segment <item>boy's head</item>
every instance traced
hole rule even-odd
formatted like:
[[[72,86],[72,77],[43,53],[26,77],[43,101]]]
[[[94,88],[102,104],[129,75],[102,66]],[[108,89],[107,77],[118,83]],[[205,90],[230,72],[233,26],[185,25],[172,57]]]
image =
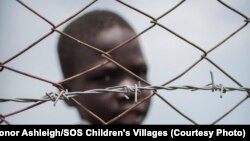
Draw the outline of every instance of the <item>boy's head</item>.
[[[70,35],[103,51],[107,51],[120,44],[135,35],[135,32],[127,22],[119,16],[109,11],[93,11],[82,16],[67,26],[64,32]],[[58,51],[62,70],[65,78],[66,78],[81,72],[106,61],[101,55],[100,53],[88,48],[65,36],[61,36],[59,40]],[[114,63],[109,63],[104,66],[83,76],[76,78],[65,83],[66,88],[72,91],[82,91],[90,89],[103,88],[114,86],[134,86],[138,81],[137,79],[118,67]],[[76,97],[76,98],[81,104],[85,106],[104,120],[107,121],[115,117],[130,107],[134,104],[134,100],[130,96],[130,100],[125,99],[122,93],[109,93],[105,94],[92,94]],[[134,40],[121,48],[111,53],[113,59],[133,72],[146,80],[147,68],[138,40]],[[116,124],[140,124],[146,116],[150,103],[149,101],[143,103],[131,111],[121,118],[114,122]],[[91,123],[94,124],[100,123],[97,120],[79,107],[76,107],[82,117]],[[144,98],[150,91],[142,91],[138,101]]]

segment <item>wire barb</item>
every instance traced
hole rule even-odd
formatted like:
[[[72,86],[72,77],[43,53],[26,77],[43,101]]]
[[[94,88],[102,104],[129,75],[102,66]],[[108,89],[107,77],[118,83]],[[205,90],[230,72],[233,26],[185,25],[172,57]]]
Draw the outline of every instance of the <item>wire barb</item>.
[[[54,102],[56,99],[56,98],[52,92],[48,93],[46,93],[47,98],[48,98],[52,101]]]
[[[214,72],[210,71],[211,81],[211,83],[205,86],[211,86],[212,93],[213,92],[218,90],[219,92],[220,90],[220,98],[222,98],[222,94],[227,92],[227,88],[226,90],[225,88],[222,84],[216,85],[215,84],[213,73]]]
[[[210,70],[211,80],[212,92],[214,92],[215,88],[214,79],[212,70],[211,72]]]
[[[68,100],[70,99],[66,96],[68,92],[67,88],[65,91],[63,90],[59,93],[54,102],[54,105],[55,107],[59,99],[65,99],[64,98]],[[56,93],[56,95],[57,95],[57,94]],[[62,97],[63,95],[63,98]]]

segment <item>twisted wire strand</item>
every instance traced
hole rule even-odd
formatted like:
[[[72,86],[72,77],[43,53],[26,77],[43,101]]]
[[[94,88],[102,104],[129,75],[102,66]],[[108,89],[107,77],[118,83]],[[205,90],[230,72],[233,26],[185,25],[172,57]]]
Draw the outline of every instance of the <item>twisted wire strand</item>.
[[[80,91],[68,92],[67,90],[63,90],[58,93],[46,93],[46,95],[41,98],[0,98],[0,103],[5,102],[11,102],[9,101],[16,102],[20,102],[24,103],[31,102],[48,101],[52,101],[56,104],[58,100],[61,100],[70,98],[84,95],[93,94],[118,93],[125,93],[124,98],[129,99],[128,95],[135,94],[135,102],[137,102],[137,95],[138,97],[142,90],[165,90],[169,91],[178,90],[188,90],[193,91],[202,90],[216,92],[214,91],[218,91],[221,93],[220,94],[233,91],[247,92],[250,91],[250,88],[244,87],[226,87],[221,84],[217,85],[214,85],[210,84],[202,87],[188,85],[180,86],[137,86],[139,85],[131,86],[120,86],[110,87],[103,89],[93,89],[84,91]]]

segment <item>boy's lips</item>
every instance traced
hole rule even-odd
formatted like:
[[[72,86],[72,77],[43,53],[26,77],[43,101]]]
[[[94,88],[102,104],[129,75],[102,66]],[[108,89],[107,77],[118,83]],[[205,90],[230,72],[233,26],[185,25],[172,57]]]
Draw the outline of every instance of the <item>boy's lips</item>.
[[[143,117],[145,114],[145,108],[144,110],[143,106],[138,105],[140,106],[135,107],[129,111],[129,112],[124,115],[123,116],[127,118],[135,119],[137,117]],[[116,114],[116,116],[121,114],[125,111],[132,107],[134,105],[132,104],[127,104],[125,105],[124,105],[121,107],[120,108]]]

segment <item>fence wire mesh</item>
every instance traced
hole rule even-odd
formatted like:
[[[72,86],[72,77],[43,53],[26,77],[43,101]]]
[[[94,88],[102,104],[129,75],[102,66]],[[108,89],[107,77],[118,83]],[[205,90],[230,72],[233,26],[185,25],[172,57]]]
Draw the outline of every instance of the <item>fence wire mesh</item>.
[[[191,91],[197,91],[208,90],[213,92],[216,91],[220,91],[221,97],[223,93],[231,91],[242,91],[246,93],[246,96],[218,118],[214,120],[211,124],[216,124],[227,116],[249,98],[249,88],[244,86],[219,65],[208,56],[211,52],[215,52],[219,48],[226,42],[237,34],[249,24],[250,18],[246,15],[238,10],[227,4],[223,1],[219,0],[217,2],[228,9],[228,12],[232,12],[243,18],[242,23],[237,29],[228,35],[222,40],[208,50],[203,49],[202,47],[196,44],[162,23],[160,20],[166,17],[177,9],[189,2],[184,0],[177,3],[171,8],[167,10],[159,16],[155,17],[131,5],[125,1],[120,0],[112,1],[149,19],[150,26],[149,26],[134,36],[107,51],[103,51],[60,30],[59,28],[67,23],[79,15],[84,13],[87,9],[95,5],[99,1],[94,0],[58,24],[55,24],[47,18],[31,7],[23,0],[17,0],[16,2],[47,23],[51,29],[47,31],[47,33],[16,54],[3,61],[0,63],[1,71],[11,71],[24,76],[40,81],[51,84],[59,90],[59,93],[48,93],[43,97],[39,99],[35,98],[0,98],[0,102],[10,102],[33,103],[30,105],[21,109],[7,113],[0,113],[0,124],[11,124],[8,120],[8,118],[15,115],[26,111],[35,107],[37,107],[49,101],[53,101],[55,106],[58,100],[67,99],[72,99],[73,102],[91,115],[102,124],[111,124],[125,115],[134,108],[153,97],[158,97],[166,104],[187,120],[194,124],[199,124],[176,107],[156,91],[159,90],[164,90],[171,91],[181,89]],[[197,51],[199,51],[200,57],[178,75],[159,86],[152,85],[151,83],[134,73],[112,58],[112,52],[118,50],[139,37],[147,33],[156,27],[161,28],[188,44]],[[57,82],[40,77],[17,69],[13,67],[8,66],[8,64],[23,55],[43,41],[56,33],[65,36],[76,42],[97,52],[102,58],[106,59],[106,62],[97,65],[65,79]],[[110,63],[113,64],[120,68],[130,75],[136,78],[139,82],[143,82],[147,84],[147,86],[142,86],[138,83],[133,86],[117,86],[101,89],[95,89],[79,92],[69,92],[64,88],[62,84],[78,77],[88,75],[88,73],[92,72]],[[135,94],[135,104],[120,114],[107,121],[104,120],[76,100],[75,97],[85,94],[99,94],[106,93],[108,92],[119,93],[123,92],[126,99],[128,94]],[[213,75],[211,72],[211,84],[204,86],[192,86],[188,85],[182,86],[170,86],[171,83],[183,77],[183,76],[203,61],[206,61],[216,68],[228,78],[234,82],[239,87],[230,87],[221,85],[216,85],[214,81]],[[141,90],[153,90],[153,93],[149,95],[139,102],[137,99]],[[11,83],[10,81],[5,83]]]

